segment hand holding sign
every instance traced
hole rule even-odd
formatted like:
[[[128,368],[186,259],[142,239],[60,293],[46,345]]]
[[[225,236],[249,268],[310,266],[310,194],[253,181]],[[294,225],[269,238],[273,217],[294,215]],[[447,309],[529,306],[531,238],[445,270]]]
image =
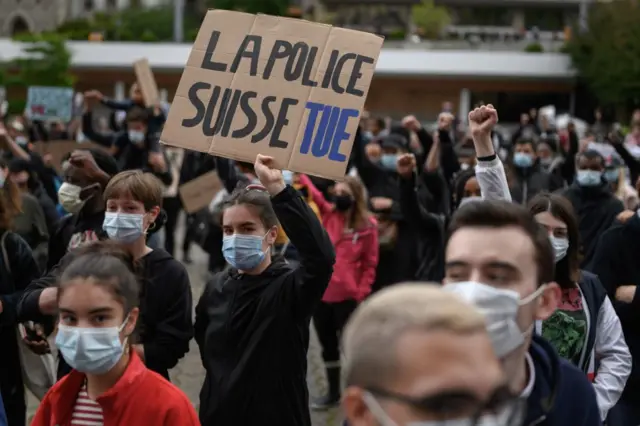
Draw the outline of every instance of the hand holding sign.
[[[266,188],[270,195],[274,196],[281,192],[286,186],[282,172],[279,170],[274,168],[274,161],[273,157],[258,154],[254,166],[255,172],[262,185]]]

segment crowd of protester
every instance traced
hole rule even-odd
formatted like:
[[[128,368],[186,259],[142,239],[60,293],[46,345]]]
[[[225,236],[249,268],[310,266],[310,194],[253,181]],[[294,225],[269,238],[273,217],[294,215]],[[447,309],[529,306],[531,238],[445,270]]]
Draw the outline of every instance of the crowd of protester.
[[[118,425],[311,426],[310,410],[328,410],[341,404],[351,426],[455,425],[640,425],[640,374],[632,358],[640,349],[636,288],[640,273],[633,265],[639,243],[640,110],[634,113],[629,134],[603,122],[598,110],[589,129],[580,135],[573,122],[556,129],[552,118],[533,110],[522,114],[519,126],[509,135],[497,130],[498,112],[491,106],[478,105],[467,117],[455,117],[448,102],[432,126],[409,115],[399,121],[362,115],[344,180],[339,182],[274,168],[272,157],[258,154],[255,163],[246,163],[159,144],[166,109],[146,106],[136,85],[125,102],[116,102],[95,91],[85,93],[81,114],[69,123],[32,121],[23,116],[5,116],[0,127],[0,246],[0,312],[3,368],[0,374],[0,425],[26,425],[25,386],[31,390],[35,365],[24,353],[55,360],[55,377],[46,388],[32,425]],[[169,372],[187,352],[194,337],[205,372],[197,414],[188,398],[171,381]],[[194,213],[184,214],[178,187],[213,170],[225,186],[206,208]],[[310,324],[318,334],[328,384],[324,395],[309,395],[306,378]],[[208,254],[209,279],[195,309],[187,270],[195,243]],[[73,150],[56,165],[50,153],[61,140],[92,141],[94,147]],[[181,245],[175,238],[182,216],[186,231]]]

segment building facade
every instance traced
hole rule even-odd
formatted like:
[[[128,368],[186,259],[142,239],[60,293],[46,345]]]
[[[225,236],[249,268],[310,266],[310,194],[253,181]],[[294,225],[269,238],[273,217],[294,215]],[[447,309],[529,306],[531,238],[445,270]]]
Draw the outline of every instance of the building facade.
[[[38,32],[56,29],[67,17],[67,0],[0,0],[0,36],[11,36],[18,33],[31,32]]]
[[[561,110],[571,110],[582,103],[575,100],[575,74],[566,55],[552,53],[490,52],[455,50],[443,51],[385,47],[381,52],[365,107],[375,114],[400,117],[410,111],[425,120],[436,118],[444,101],[452,102],[461,116],[465,116],[474,104],[481,101],[501,107],[501,116],[506,120],[517,119],[522,109],[521,105],[538,106],[553,104]],[[73,71],[78,77],[76,88],[79,92],[96,88],[106,95],[118,98],[124,97],[135,78],[132,63],[141,58],[148,58],[164,101],[172,101],[191,49],[191,44],[163,43],[69,42],[68,46],[73,53]],[[0,40],[0,51],[5,59],[21,56],[21,45],[7,40]]]
[[[154,7],[169,4],[172,0],[0,0],[0,37],[10,37],[16,34],[27,32],[39,32],[53,30],[68,20],[87,17],[96,12],[111,12],[135,5],[143,7]]]

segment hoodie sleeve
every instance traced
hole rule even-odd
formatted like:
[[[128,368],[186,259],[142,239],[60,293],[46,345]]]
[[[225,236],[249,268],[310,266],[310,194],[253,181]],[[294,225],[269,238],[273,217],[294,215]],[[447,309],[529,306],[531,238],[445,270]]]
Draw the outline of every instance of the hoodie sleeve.
[[[279,221],[294,247],[297,249],[300,261],[292,288],[294,302],[294,308],[299,317],[310,317],[325,291],[333,272],[333,266],[335,262],[335,251],[327,233],[319,221],[317,216],[295,189],[288,185],[278,194],[272,197],[272,204]]]
[[[624,389],[632,368],[632,358],[624,337],[620,321],[609,298],[606,297],[599,311],[597,325],[595,347],[595,357],[600,363],[593,383],[602,420],[606,419],[608,412],[618,401]]]
[[[0,315],[0,324],[5,325],[16,325],[18,316],[18,307],[19,301],[25,290],[33,279],[39,278],[40,272],[30,248],[24,240],[16,234],[10,233],[5,240],[5,247],[10,265],[8,269],[5,265],[4,270],[8,273],[13,283],[14,290],[12,293],[0,295],[0,300],[2,303],[2,312]]]
[[[512,201],[511,195],[509,189],[503,164],[501,160],[496,156],[493,160],[485,161],[479,160],[475,168],[476,178],[481,190],[482,198],[486,200],[497,200]]]
[[[371,226],[373,229],[367,236],[366,244],[361,255],[361,266],[362,274],[361,274],[358,286],[358,301],[362,301],[370,294],[373,283],[375,281],[377,266],[379,259],[379,249],[377,223],[372,217],[371,222]]]
[[[162,320],[156,324],[152,340],[143,342],[144,349],[145,365],[153,371],[161,371],[173,368],[178,362],[189,350],[189,342],[193,336],[192,314],[193,310],[191,288],[187,272],[179,262],[173,260],[173,266],[165,277],[168,284],[165,288],[164,304],[157,307],[162,314]]]

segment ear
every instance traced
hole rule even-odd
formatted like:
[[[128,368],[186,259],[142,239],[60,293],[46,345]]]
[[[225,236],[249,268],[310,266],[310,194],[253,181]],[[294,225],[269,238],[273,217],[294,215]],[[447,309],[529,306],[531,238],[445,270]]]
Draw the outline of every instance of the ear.
[[[151,224],[155,222],[161,210],[159,206],[155,206],[151,208],[147,213],[149,216],[150,220],[149,224]]]
[[[370,412],[363,400],[363,393],[362,389],[355,387],[348,387],[344,392],[342,402],[344,413],[349,425],[352,426],[365,426],[377,423]]]
[[[547,284],[544,290],[538,299],[538,303],[535,312],[537,320],[545,320],[551,316],[556,310],[561,297],[561,290],[558,284],[553,282]]]
[[[274,226],[269,230],[265,239],[268,245],[274,245],[277,238],[279,229],[280,229],[279,226]]]
[[[132,309],[128,315],[126,324],[123,328],[123,330],[124,336],[128,336],[127,337],[132,335],[135,329],[138,320],[139,314],[139,309],[140,308],[136,307]]]

